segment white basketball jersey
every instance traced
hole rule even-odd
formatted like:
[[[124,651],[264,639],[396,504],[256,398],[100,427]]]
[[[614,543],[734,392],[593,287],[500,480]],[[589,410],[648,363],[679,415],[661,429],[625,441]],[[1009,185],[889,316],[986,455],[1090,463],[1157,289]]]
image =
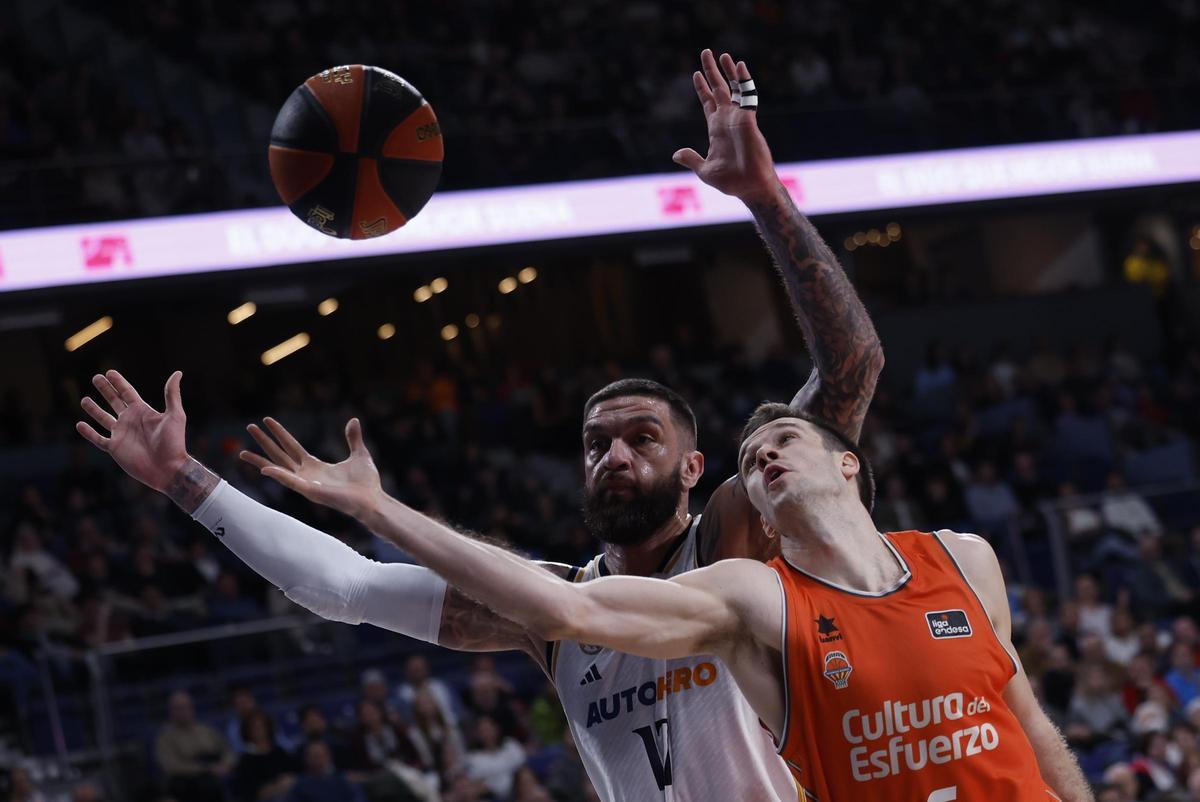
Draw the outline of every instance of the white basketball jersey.
[[[553,677],[579,752],[601,800],[605,802],[720,802],[795,801],[798,797],[795,783],[776,751],[774,743],[742,695],[728,669],[714,655],[664,660],[639,657],[585,644],[561,640],[547,648]],[[654,577],[665,578],[697,568],[696,537],[699,516]],[[572,578],[585,582],[607,574],[602,555],[595,557]]]

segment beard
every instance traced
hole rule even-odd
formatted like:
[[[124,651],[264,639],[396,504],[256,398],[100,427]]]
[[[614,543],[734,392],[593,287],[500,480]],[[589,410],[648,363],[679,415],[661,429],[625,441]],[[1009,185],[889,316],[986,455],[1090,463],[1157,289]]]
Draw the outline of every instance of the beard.
[[[633,497],[627,500],[614,499],[611,493],[603,488],[586,489],[583,509],[585,525],[591,533],[605,543],[616,545],[631,545],[645,541],[675,514],[683,487],[680,466],[673,473],[657,481],[648,488],[633,487]]]

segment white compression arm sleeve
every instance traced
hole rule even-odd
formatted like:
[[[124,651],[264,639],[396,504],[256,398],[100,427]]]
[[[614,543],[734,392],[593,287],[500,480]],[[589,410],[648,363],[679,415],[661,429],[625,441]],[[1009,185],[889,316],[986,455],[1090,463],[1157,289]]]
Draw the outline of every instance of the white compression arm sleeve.
[[[437,644],[442,610],[447,585],[443,579],[425,567],[394,563],[381,563],[368,559],[335,538],[257,502],[222,480],[191,516],[219,538],[238,557],[261,576],[281,589],[290,600],[329,620],[353,624],[365,622],[428,642]]]

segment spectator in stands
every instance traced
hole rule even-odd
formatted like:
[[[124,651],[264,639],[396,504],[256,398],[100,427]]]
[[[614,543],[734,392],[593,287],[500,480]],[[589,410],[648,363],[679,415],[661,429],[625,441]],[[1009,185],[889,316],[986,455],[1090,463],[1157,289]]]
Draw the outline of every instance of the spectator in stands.
[[[399,711],[393,702],[387,678],[383,671],[377,668],[372,668],[364,671],[361,677],[361,687],[363,699],[371,702],[378,706],[384,713],[386,718],[394,724],[402,720]]]
[[[1179,641],[1174,643],[1170,651],[1170,668],[1165,677],[1165,681],[1182,707],[1186,707],[1194,700],[1200,697],[1200,670],[1197,666],[1196,656],[1194,646],[1185,642]]]
[[[351,736],[347,752],[347,770],[360,779],[369,800],[385,799],[391,794],[408,794],[421,797],[429,793],[431,789],[426,775],[433,767],[422,762],[420,754],[405,730],[397,728],[387,717],[382,705],[370,698],[359,701],[357,724]]]
[[[230,785],[236,799],[240,802],[276,802],[286,795],[295,781],[293,758],[276,743],[274,723],[265,711],[258,709],[250,712],[242,721],[240,733],[244,749],[234,770]]]
[[[1127,581],[1133,608],[1140,617],[1153,619],[1169,615],[1187,608],[1195,597],[1195,592],[1187,586],[1176,569],[1162,554],[1162,545],[1158,537],[1147,535],[1139,539],[1139,559],[1133,567]]]
[[[1107,638],[1112,632],[1112,608],[1100,599],[1100,582],[1093,574],[1082,574],[1075,579],[1075,600],[1079,615],[1079,632],[1089,633],[1101,638]]]
[[[1104,771],[1102,779],[1106,789],[1110,790],[1110,798],[1115,802],[1137,802],[1140,795],[1140,790],[1137,776],[1129,764],[1121,762],[1112,764]]]
[[[257,602],[242,595],[237,577],[232,572],[224,571],[218,577],[208,601],[209,618],[213,624],[235,623],[256,620],[264,617],[264,612]]]
[[[524,734],[511,704],[514,690],[509,682],[496,672],[493,658],[487,655],[481,655],[475,659],[466,691],[467,707],[474,719],[484,716],[491,718],[500,728],[503,735],[523,739]]]
[[[580,757],[570,728],[564,724],[561,741],[563,749],[546,770],[546,785],[556,802],[574,802],[581,788],[587,781],[586,770]]]
[[[23,766],[18,765],[11,768],[9,775],[9,791],[8,802],[47,802],[46,798],[37,788],[28,769]]]
[[[553,798],[541,783],[532,769],[527,765],[523,765],[517,769],[513,779],[511,797],[512,802],[554,802]]]
[[[1079,672],[1079,680],[1070,701],[1066,734],[1071,744],[1087,748],[1121,736],[1128,720],[1128,714],[1122,704],[1120,695],[1112,689],[1110,676],[1106,666],[1092,663],[1084,665]]]
[[[1118,472],[1111,472],[1107,479],[1107,489],[1101,505],[1101,513],[1105,524],[1112,528],[1136,537],[1145,535],[1162,536],[1162,526],[1156,514],[1142,496],[1128,488],[1124,476]]]
[[[411,708],[414,704],[417,694],[423,691],[427,691],[439,707],[442,718],[447,725],[456,726],[459,721],[451,692],[444,682],[432,677],[427,657],[422,654],[412,654],[405,663],[405,680],[397,690],[398,697],[405,706]]]
[[[16,524],[13,550],[9,562],[9,573],[7,583],[7,595],[16,604],[34,600],[28,583],[30,578],[36,579],[38,585],[60,600],[70,600],[79,592],[79,582],[71,572],[52,554],[44,548],[41,535],[32,523],[25,521]]]
[[[1106,658],[1112,662],[1123,667],[1127,667],[1140,651],[1140,642],[1136,630],[1136,622],[1132,613],[1126,606],[1118,606],[1113,611],[1111,618],[1111,625],[1109,634],[1104,637],[1104,648]]]
[[[1167,737],[1161,730],[1147,733],[1139,738],[1136,757],[1131,763],[1131,767],[1135,773],[1141,788],[1149,791],[1146,796],[1162,794],[1177,787],[1178,782],[1168,760],[1168,750],[1169,742]]]
[[[157,736],[156,757],[165,779],[167,790],[182,802],[209,802],[225,798],[222,781],[234,767],[236,760],[232,751],[221,735],[214,729],[196,720],[192,699],[185,690],[172,693],[168,702],[168,721]]]
[[[521,746],[515,739],[503,735],[496,721],[488,716],[477,718],[473,748],[467,753],[464,765],[468,777],[482,781],[497,800],[505,800],[511,792],[515,771],[525,762],[526,756]]]
[[[287,802],[366,802],[363,792],[344,775],[335,768],[329,746],[320,740],[314,740],[306,744],[303,751],[304,771],[296,780],[286,798]]]
[[[245,746],[242,736],[244,725],[249,716],[259,709],[258,702],[250,688],[243,685],[237,685],[230,690],[229,697],[231,711],[226,721],[224,733],[227,742],[236,753],[244,752]]]
[[[76,785],[72,790],[70,798],[71,802],[104,802],[104,798],[98,786],[91,782],[83,782]]]
[[[983,532],[996,536],[1000,535],[1006,526],[1019,512],[1019,504],[1010,486],[998,477],[994,464],[989,460],[984,460],[976,467],[974,480],[968,484],[965,493],[965,501],[972,518]]]
[[[413,699],[411,708],[413,725],[408,729],[410,736],[427,765],[431,765],[441,779],[457,774],[466,751],[457,725],[446,721],[443,715],[443,710],[429,687],[423,687]]]

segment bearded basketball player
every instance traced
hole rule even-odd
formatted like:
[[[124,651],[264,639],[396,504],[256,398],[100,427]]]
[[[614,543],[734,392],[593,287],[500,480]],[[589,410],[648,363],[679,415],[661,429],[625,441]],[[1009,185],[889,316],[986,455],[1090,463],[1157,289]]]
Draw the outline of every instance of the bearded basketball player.
[[[554,680],[593,783],[603,800],[796,800],[796,786],[721,660],[714,656],[665,660],[604,649],[585,639],[548,638],[479,604],[426,568],[368,561],[335,539],[254,502],[221,481],[186,454],[179,373],[168,380],[166,413],[153,411],[122,376],[112,371],[93,380],[112,412],[85,398],[83,409],[112,435],[104,438],[83,422],[78,430],[140,481],[166,494],[215,533],[240,558],[298,603],[330,620],[373,624],[449,648],[476,651],[519,649],[528,652]],[[689,516],[689,492],[704,471],[692,410],[681,396],[653,381],[624,380],[602,389],[588,401],[584,413],[585,512],[588,529],[604,543],[604,552],[583,567],[539,563],[543,577],[585,584],[604,575],[676,576],[726,557],[771,558],[779,543],[766,537],[739,478],[722,484],[700,516]],[[674,157],[709,184],[746,202],[780,273],[817,368],[792,403],[832,421],[843,436],[856,441],[884,359],[870,319],[829,249],[780,184],[756,120],[757,92],[745,64],[704,51],[694,83],[708,123],[710,142],[706,159],[687,148]],[[249,430],[270,458],[242,455],[261,469],[280,464],[308,481],[330,485],[378,482],[374,466],[362,450],[335,467],[309,457],[276,421]]]
[[[857,802],[1086,801],[1093,797],[1064,739],[1040,708],[1013,646],[1005,585],[995,555],[984,539],[951,531],[878,533],[869,514],[865,461],[854,444],[824,420],[781,404],[760,406],[744,431],[739,475],[768,535],[781,541],[781,554],[767,563],[735,558],[666,578],[606,575],[581,584],[558,578],[517,555],[465,537],[387,497],[375,476],[354,476],[335,465],[316,482],[304,464],[310,457],[282,430],[287,453],[263,472],[312,500],[337,508],[407,551],[460,589],[549,642],[592,644],[592,667],[583,679],[604,673],[612,658],[633,655],[661,662],[665,674],[644,688],[649,703],[666,708],[654,727],[703,726],[704,738],[729,748],[731,733],[743,738],[741,722],[727,710],[713,709],[707,722],[672,713],[708,702],[705,689],[727,671],[772,735],[805,800],[853,800]],[[724,764],[687,762],[679,751],[673,781],[689,788],[687,799],[762,799],[778,790],[730,793]],[[643,688],[633,688],[602,703],[585,728],[626,724],[625,710],[640,702]],[[352,462],[370,462],[356,420],[346,428]]]

